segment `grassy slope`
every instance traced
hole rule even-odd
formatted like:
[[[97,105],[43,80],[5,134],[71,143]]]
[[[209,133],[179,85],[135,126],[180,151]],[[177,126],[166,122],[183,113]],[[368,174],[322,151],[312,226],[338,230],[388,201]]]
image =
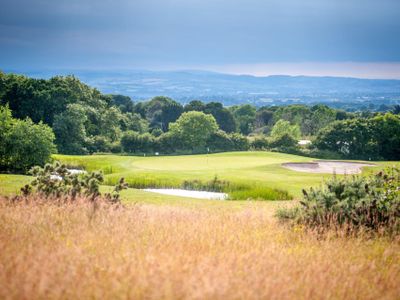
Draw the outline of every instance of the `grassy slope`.
[[[330,176],[326,174],[310,174],[293,171],[280,167],[283,162],[294,162],[311,161],[311,158],[287,154],[266,152],[231,152],[208,155],[174,156],[158,157],[148,157],[105,155],[83,156],[77,156],[55,155],[56,159],[73,166],[79,166],[89,170],[102,170],[106,175],[106,183],[112,184],[121,177],[125,177],[126,181],[134,185],[179,187],[184,180],[190,180],[199,179],[205,181],[211,180],[216,175],[221,179],[230,181],[234,183],[255,185],[286,190],[294,196],[299,198],[302,188],[319,185],[324,179]]]

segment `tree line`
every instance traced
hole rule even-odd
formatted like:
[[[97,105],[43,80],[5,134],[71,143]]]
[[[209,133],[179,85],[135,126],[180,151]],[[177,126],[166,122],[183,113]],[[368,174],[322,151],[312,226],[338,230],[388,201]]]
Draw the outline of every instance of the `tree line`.
[[[297,140],[301,137],[314,140],[312,148],[306,150],[313,154],[320,150],[344,157],[370,159],[398,159],[399,116],[395,114],[361,113],[353,113],[334,109],[324,105],[307,106],[303,105],[275,106],[256,107],[248,104],[226,107],[218,102],[205,103],[196,99],[184,105],[164,96],[155,97],[147,101],[134,103],[129,97],[121,95],[106,95],[82,82],[73,76],[58,76],[48,79],[37,79],[15,74],[7,74],[0,72],[0,103],[2,107],[2,113],[8,121],[2,123],[2,153],[0,159],[1,169],[9,168],[12,160],[4,154],[11,149],[12,140],[19,140],[13,137],[22,125],[31,130],[42,130],[50,143],[49,151],[67,154],[87,154],[99,152],[128,153],[199,153],[223,151],[257,149],[276,149],[289,152],[304,151],[298,147]],[[35,137],[26,130],[24,134]]]

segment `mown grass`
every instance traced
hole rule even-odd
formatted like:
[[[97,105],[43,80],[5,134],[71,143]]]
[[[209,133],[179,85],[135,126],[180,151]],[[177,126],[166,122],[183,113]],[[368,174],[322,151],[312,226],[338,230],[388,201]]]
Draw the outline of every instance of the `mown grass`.
[[[12,195],[19,194],[20,190],[20,188],[29,183],[32,181],[32,178],[28,176],[20,175],[4,174],[0,174],[0,195]]]
[[[400,245],[399,241],[382,238],[344,237],[328,234],[322,238],[299,227],[288,227],[280,225],[272,216],[277,206],[283,204],[276,202],[240,202],[214,201],[216,206],[211,209],[208,202],[197,200],[196,206],[146,205],[129,205],[124,209],[99,209],[92,217],[92,207],[82,204],[60,205],[26,202],[10,204],[0,198],[0,299],[238,299],[397,299],[400,294]]]
[[[230,152],[217,154],[155,157],[122,156],[112,155],[77,156],[55,155],[54,158],[72,166],[82,167],[88,170],[103,170],[105,174],[105,184],[114,185],[123,176],[130,187],[139,188],[149,187],[156,188],[162,188],[169,187],[180,188],[185,180],[198,180],[205,182],[212,180],[216,176],[222,180],[229,181],[233,187],[247,186],[247,192],[231,189],[226,191],[244,199],[251,198],[280,199],[287,193],[291,197],[299,198],[303,188],[319,185],[331,175],[327,174],[314,174],[292,171],[282,167],[281,164],[287,162],[301,162],[314,160],[311,158],[273,152]],[[386,163],[378,163],[377,167],[365,169],[365,173],[378,168]],[[260,188],[264,188],[266,192],[260,194]],[[276,198],[263,198],[263,195]]]

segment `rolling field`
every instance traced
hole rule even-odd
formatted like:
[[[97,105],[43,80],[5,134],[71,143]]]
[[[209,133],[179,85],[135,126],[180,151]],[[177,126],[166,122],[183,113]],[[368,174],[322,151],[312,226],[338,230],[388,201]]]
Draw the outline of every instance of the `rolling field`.
[[[106,185],[115,184],[120,177],[124,177],[131,187],[139,188],[148,187],[181,187],[184,180],[192,180],[211,181],[216,175],[220,179],[229,181],[234,186],[246,186],[253,190],[262,189],[277,189],[285,191],[296,198],[300,197],[302,188],[320,185],[323,180],[332,175],[326,174],[313,174],[294,171],[283,168],[281,164],[287,162],[303,162],[312,161],[312,158],[286,154],[269,152],[232,152],[206,155],[145,157],[108,155],[78,156],[54,155],[55,159],[74,167],[82,167],[89,171],[102,170],[106,176]],[[374,168],[364,168],[365,173]]]
[[[122,193],[122,197],[128,202],[135,198],[145,202],[163,199],[183,199],[183,197],[165,196],[156,195],[141,191],[136,188],[154,187],[181,188],[184,181],[199,180],[203,182],[208,182],[216,176],[221,180],[229,181],[231,190],[226,191],[241,200],[252,199],[263,199],[267,200],[276,199],[285,200],[286,198],[274,198],[277,194],[273,190],[283,191],[296,199],[301,198],[301,189],[313,186],[317,186],[332,175],[300,172],[287,169],[280,165],[286,162],[305,162],[312,161],[312,158],[280,153],[266,152],[232,152],[207,155],[170,156],[148,157],[109,155],[76,156],[66,155],[54,155],[54,159],[61,161],[71,167],[83,168],[89,171],[101,170],[105,175],[105,185],[113,185],[123,176],[132,188]],[[0,195],[8,195],[18,193],[20,187],[31,181],[31,177],[20,175],[0,174]],[[374,162],[377,166],[363,168],[363,174],[367,175],[373,170],[379,170],[386,166],[391,166],[400,163],[390,162]]]

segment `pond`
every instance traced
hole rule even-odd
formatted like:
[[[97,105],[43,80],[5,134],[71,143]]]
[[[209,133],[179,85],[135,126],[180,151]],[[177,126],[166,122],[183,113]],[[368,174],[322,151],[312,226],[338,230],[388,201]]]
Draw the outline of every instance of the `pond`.
[[[228,198],[228,194],[224,193],[215,192],[201,191],[197,191],[178,189],[143,189],[144,191],[157,193],[161,194],[178,196],[194,198],[202,199],[215,200],[224,200]]]

